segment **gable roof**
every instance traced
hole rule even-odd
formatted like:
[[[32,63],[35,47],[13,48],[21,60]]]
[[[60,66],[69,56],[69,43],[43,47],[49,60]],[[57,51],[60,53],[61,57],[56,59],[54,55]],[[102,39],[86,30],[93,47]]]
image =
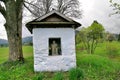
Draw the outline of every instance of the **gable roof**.
[[[54,10],[49,13],[45,15],[43,15],[43,16],[36,19],[34,20],[36,21],[40,21],[54,14],[56,14],[60,16],[70,22],[73,21],[73,20],[67,17],[60,13],[55,10]]]
[[[35,28],[57,28],[62,27],[67,28],[65,27],[77,28],[81,26],[81,24],[71,19],[60,13],[55,10],[54,10],[49,13],[35,19],[34,20],[27,23],[26,26],[31,33],[32,33],[32,29]],[[50,20],[46,21],[44,20],[50,17],[53,16],[51,17],[55,16],[57,20],[57,18],[60,19],[60,17],[62,21],[52,20],[54,21],[48,21]]]

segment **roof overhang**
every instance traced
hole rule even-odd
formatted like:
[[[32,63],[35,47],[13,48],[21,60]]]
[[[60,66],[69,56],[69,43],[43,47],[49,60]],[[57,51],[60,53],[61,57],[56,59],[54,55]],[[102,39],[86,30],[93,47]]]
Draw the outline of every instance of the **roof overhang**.
[[[33,21],[27,23],[26,26],[31,33],[32,33],[33,28],[74,28],[75,29],[81,26],[81,24],[73,20],[58,12],[54,10],[55,11],[52,11],[49,13],[43,16],[33,20]],[[50,16],[53,15],[58,15],[55,17],[59,19],[59,17],[60,17],[66,21],[58,21],[60,22],[54,21],[44,21],[44,19],[46,19]]]

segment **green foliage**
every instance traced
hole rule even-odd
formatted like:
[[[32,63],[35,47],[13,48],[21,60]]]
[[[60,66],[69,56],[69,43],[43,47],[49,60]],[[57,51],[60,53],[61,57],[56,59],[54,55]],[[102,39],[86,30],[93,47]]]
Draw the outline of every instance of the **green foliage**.
[[[118,73],[117,75],[118,71],[119,73],[120,63],[117,63],[105,57],[104,57],[97,55],[83,54],[79,55],[78,53],[77,56],[77,61],[78,67],[82,68],[82,70],[83,70],[85,74],[84,79],[87,80],[118,80],[120,77]]]
[[[52,80],[64,80],[63,75],[62,73],[58,72],[54,75],[54,76]]]
[[[34,77],[33,80],[43,80],[44,79],[44,75],[41,73],[40,73]]]
[[[112,58],[120,56],[119,50],[120,48],[112,43],[110,43],[108,42],[106,46],[106,52],[108,56]]]
[[[76,44],[79,44],[81,41],[81,37],[79,36],[80,32],[79,31],[79,35],[78,33],[75,37],[76,42],[75,40]]]
[[[83,43],[85,45],[85,44],[87,40],[87,33],[88,31],[86,30],[88,29],[83,27],[79,32],[78,34],[77,32],[76,39],[76,43],[78,44]],[[86,47],[87,46],[85,46],[85,47]]]
[[[93,54],[97,45],[101,38],[102,39],[103,38],[104,28],[101,24],[96,21],[95,21],[91,24],[92,25],[87,28],[82,28],[81,31],[76,35],[79,36],[79,37],[76,39],[79,39],[78,38],[81,39],[81,40],[84,45],[88,53]],[[77,40],[75,41],[80,41],[80,40]],[[81,38],[80,38],[79,38],[80,36]],[[79,42],[77,42],[77,43],[78,43]]]
[[[81,60],[79,60],[78,61],[78,66],[84,67],[85,66],[91,67],[94,68],[98,69],[96,68],[105,68],[109,66],[107,65],[112,66],[111,63],[111,61],[107,58],[102,57],[98,55],[82,54],[84,55],[80,56],[79,55],[79,59],[81,58]],[[84,66],[80,66],[83,65],[84,65]],[[82,57],[83,57],[84,58],[82,58]]]
[[[1,47],[0,50],[0,63],[2,63],[6,60],[8,59],[8,54],[9,48],[7,47]]]
[[[0,49],[0,64],[3,63],[3,62],[8,60],[9,50],[9,48],[7,47],[3,47],[1,48]],[[27,58],[32,56],[33,54],[33,47],[31,46],[23,46],[23,52],[24,58]]]
[[[25,60],[26,63],[24,64],[16,62],[18,61],[14,62],[5,62],[5,63],[0,65],[0,80],[30,80],[33,76],[30,74],[34,72],[32,72],[33,70],[33,66],[30,66],[34,64],[32,63],[34,62],[30,61],[34,59],[30,58],[29,57],[29,61]]]
[[[95,21],[91,24],[92,25],[88,27],[88,37],[94,39],[98,39],[103,37],[103,34],[104,28],[101,24],[96,21]]]
[[[84,74],[84,80],[119,80],[120,78],[119,73],[120,75],[120,69],[119,71],[120,67],[120,43],[116,41],[112,41],[114,42],[108,42],[98,43],[95,53],[93,55],[89,54],[86,54],[88,53],[84,51],[86,50],[77,50],[77,66],[81,68],[83,70]],[[110,46],[108,45],[112,45],[111,48],[111,50],[113,45],[113,49],[115,46],[115,51],[117,52],[112,51],[114,52],[110,54],[107,53],[107,46]],[[79,44],[78,46],[77,44],[77,49],[81,47],[81,44]],[[110,57],[111,54],[113,55],[115,57]]]
[[[112,59],[120,61],[119,56],[120,58],[120,43],[117,41],[111,41],[113,42],[108,42],[98,43],[98,44],[94,53],[94,54],[99,55],[105,57],[109,57],[110,59],[113,58]],[[84,49],[83,48],[83,44],[81,43],[76,46],[77,48],[76,47],[78,54],[79,52],[83,54],[87,54],[86,50]],[[110,56],[111,56],[111,57],[110,57]]]
[[[106,46],[112,45],[114,47],[118,50],[117,53],[118,54],[120,54],[120,43],[115,41],[108,43],[107,42],[101,43],[100,42],[97,46],[97,49],[94,54],[88,54],[84,51],[86,50],[77,50],[77,68],[75,69],[71,69],[70,71],[66,72],[45,72],[39,73],[34,72],[33,63],[33,58],[29,56],[33,56],[32,53],[32,47],[30,46],[24,46],[23,49],[25,57],[25,63],[10,62],[6,62],[2,64],[0,64],[0,80],[71,80],[69,79],[74,80],[119,80],[120,78],[120,56],[115,54],[117,56],[113,57],[109,57],[109,54],[107,52],[107,48]],[[8,48],[0,48],[0,56],[2,55],[2,57],[0,59],[2,62],[7,61],[2,59],[4,54],[4,56],[6,55],[7,57],[6,52],[8,55]],[[77,48],[82,47],[82,44],[79,44],[76,46]],[[114,50],[113,52],[115,53]],[[5,55],[4,53],[5,51]],[[1,51],[2,50],[4,51]]]
[[[75,68],[77,69],[71,69],[69,72],[69,80],[82,80],[84,77],[83,71],[79,68]]]

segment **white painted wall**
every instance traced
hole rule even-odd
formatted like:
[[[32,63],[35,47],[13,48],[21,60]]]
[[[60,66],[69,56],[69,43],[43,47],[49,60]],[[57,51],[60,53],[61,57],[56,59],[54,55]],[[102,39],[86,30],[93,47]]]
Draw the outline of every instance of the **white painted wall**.
[[[33,31],[33,39],[34,55],[34,70],[37,71],[67,71],[72,68],[76,67],[76,61],[75,46],[75,33],[74,29],[70,28],[34,28]],[[61,38],[61,45],[62,55],[55,56],[51,56],[47,55],[49,54],[49,38]]]

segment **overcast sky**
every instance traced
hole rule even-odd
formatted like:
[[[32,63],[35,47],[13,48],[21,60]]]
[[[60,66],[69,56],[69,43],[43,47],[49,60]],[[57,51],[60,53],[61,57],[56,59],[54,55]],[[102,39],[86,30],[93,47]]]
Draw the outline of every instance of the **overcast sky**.
[[[79,21],[81,21],[82,25],[83,26],[87,27],[88,26],[94,21],[92,20],[96,20],[100,23],[105,27],[106,31],[109,31],[113,33],[120,33],[120,15],[118,16],[119,15],[114,15],[110,17],[109,14],[113,13],[112,7],[110,7],[110,5],[109,0],[81,0],[81,5],[84,12],[83,13],[83,18]],[[118,1],[120,0],[115,0]]]
[[[110,17],[109,18],[109,14],[113,12],[112,7],[110,7],[110,5],[109,0],[80,0],[81,4],[81,8],[83,11],[83,15],[82,19],[78,20],[82,25],[82,27],[86,27],[90,25],[91,25],[91,23],[95,20],[96,20],[103,25],[107,32],[108,31],[114,33],[120,33],[120,15],[118,16],[119,15],[114,15]],[[0,15],[0,38],[2,38],[7,39],[6,32],[3,26],[3,25],[5,22],[4,17],[3,19],[2,15]],[[30,35],[29,31],[24,27],[23,28],[23,32],[22,30],[23,34],[23,37],[28,36]],[[25,23],[31,20],[31,19],[30,17],[26,17],[23,21],[23,23]]]

